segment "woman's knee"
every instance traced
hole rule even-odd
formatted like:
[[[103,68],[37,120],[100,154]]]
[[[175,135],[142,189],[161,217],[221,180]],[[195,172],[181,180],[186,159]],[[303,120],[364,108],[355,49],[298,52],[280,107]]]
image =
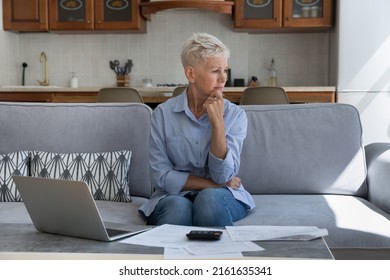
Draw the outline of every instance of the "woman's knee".
[[[149,220],[151,225],[152,224],[160,225],[164,224],[187,225],[192,225],[192,203],[187,199],[181,196],[177,195],[169,195],[160,200],[152,214]]]
[[[233,222],[245,217],[247,208],[244,204],[236,200],[230,190],[223,188],[214,189],[210,188],[204,190],[199,193],[195,200],[193,208],[193,217],[194,225],[203,226],[226,226],[233,225]]]
[[[225,203],[223,192],[217,190],[219,189],[210,189],[212,188],[203,190],[199,193],[194,202],[193,209],[193,217],[194,225],[201,226],[224,226],[233,224],[230,215]]]

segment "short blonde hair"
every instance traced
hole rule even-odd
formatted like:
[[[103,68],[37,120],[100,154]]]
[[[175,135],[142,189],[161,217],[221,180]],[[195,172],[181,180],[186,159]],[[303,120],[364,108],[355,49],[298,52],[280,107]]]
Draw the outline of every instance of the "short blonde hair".
[[[184,68],[187,66],[193,66],[199,63],[205,63],[206,59],[210,57],[220,57],[222,56],[228,59],[230,55],[230,50],[219,39],[212,35],[205,33],[194,33],[186,42],[182,48],[181,57],[182,64]]]

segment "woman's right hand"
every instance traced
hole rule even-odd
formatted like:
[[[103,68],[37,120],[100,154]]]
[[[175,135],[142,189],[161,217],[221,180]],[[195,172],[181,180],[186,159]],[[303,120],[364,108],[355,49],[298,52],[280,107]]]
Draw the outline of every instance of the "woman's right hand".
[[[235,176],[236,177],[234,177],[230,180],[224,184],[222,185],[228,187],[234,190],[238,189],[241,185],[241,180],[240,178]]]

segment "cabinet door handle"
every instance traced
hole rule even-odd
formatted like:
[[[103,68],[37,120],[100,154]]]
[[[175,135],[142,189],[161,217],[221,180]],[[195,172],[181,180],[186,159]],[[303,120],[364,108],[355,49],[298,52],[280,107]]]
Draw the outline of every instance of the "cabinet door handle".
[[[289,17],[286,17],[286,21],[289,21]]]

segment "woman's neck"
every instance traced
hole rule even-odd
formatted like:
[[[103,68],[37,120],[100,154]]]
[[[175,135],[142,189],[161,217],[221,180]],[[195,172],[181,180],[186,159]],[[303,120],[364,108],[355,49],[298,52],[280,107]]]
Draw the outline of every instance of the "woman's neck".
[[[202,98],[202,96],[189,88],[188,91],[187,97],[188,99],[188,104],[189,108],[196,118],[199,119],[205,112],[205,110],[203,106],[204,102],[207,100],[207,96],[206,98]]]

